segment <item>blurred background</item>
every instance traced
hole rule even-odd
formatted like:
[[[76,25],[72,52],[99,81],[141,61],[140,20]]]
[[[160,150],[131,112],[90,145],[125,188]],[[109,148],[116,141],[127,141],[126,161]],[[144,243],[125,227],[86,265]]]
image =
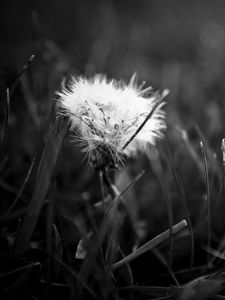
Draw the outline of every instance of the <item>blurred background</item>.
[[[5,155],[1,165],[0,193],[2,210],[7,210],[21,186],[32,162],[35,157],[34,168],[21,198],[16,205],[14,211],[5,227],[16,228],[21,209],[29,203],[39,159],[45,143],[56,91],[61,89],[61,80],[70,75],[92,75],[96,73],[104,73],[111,78],[129,80],[134,72],[137,72],[138,82],[144,81],[157,90],[170,89],[166,107],[168,128],[165,139],[158,142],[158,150],[153,149],[148,156],[140,156],[137,161],[128,162],[127,167],[116,174],[116,182],[121,189],[144,168],[147,173],[127,195],[131,214],[142,238],[152,237],[168,227],[168,218],[165,204],[162,198],[166,197],[173,214],[174,223],[186,217],[185,209],[179,192],[183,193],[194,228],[196,244],[206,241],[206,197],[205,176],[199,141],[203,141],[208,161],[212,207],[212,240],[215,244],[222,239],[225,228],[221,187],[222,183],[222,162],[221,141],[225,133],[225,1],[185,1],[178,0],[164,1],[153,0],[106,1],[84,0],[80,1],[72,0],[24,1],[0,0],[0,63],[1,123],[3,129],[5,110],[6,88],[12,86],[30,56],[35,53],[35,58],[23,75],[11,99],[7,140]],[[89,168],[80,149],[68,134],[61,151],[54,177],[54,198],[58,213],[64,216],[76,214],[85,201],[95,202],[99,201],[100,189],[99,179],[93,170]],[[190,249],[183,244],[178,256],[185,257]],[[65,227],[65,231],[69,240],[71,236],[71,228]],[[179,179],[177,184],[171,160]],[[3,140],[3,130],[1,130],[1,140]]]
[[[171,1],[167,2],[151,1],[71,1],[6,1],[2,0],[0,10],[0,47],[1,85],[7,86],[13,83],[19,71],[31,54],[37,54],[32,68],[35,87],[40,94],[43,82],[51,98],[53,92],[60,88],[60,80],[68,73],[89,75],[101,72],[105,73],[110,77],[129,79],[136,71],[141,82],[143,80],[155,88],[160,89],[168,88],[171,92],[168,101],[169,118],[174,121],[179,117],[186,125],[190,122],[195,122],[204,129],[204,133],[216,139],[221,136],[222,124],[221,113],[223,109],[224,91],[223,87],[224,69],[224,46],[225,42],[224,15],[225,10],[223,1]],[[42,80],[44,76],[48,78],[47,82]],[[12,99],[12,105],[17,101]]]

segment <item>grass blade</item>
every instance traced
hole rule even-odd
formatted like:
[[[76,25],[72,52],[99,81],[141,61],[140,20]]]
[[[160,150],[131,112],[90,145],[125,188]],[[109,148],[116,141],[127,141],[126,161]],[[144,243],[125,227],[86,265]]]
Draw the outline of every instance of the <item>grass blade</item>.
[[[170,229],[168,229],[143,245],[140,247],[135,251],[127,256],[123,259],[117,262],[111,266],[111,269],[114,270],[119,268],[125,264],[138,257],[148,251],[154,248],[159,245],[163,242],[169,238],[170,234]],[[186,220],[182,220],[182,221],[178,223],[172,227],[172,233],[175,234],[182,230],[183,229],[187,226],[187,224]]]
[[[170,287],[156,286],[128,286],[124,287],[120,287],[119,286],[118,291],[126,292],[124,291],[131,292],[137,292],[154,296],[160,295],[171,294],[171,289]]]
[[[68,125],[68,120],[59,118],[55,121],[55,125],[49,136],[49,137],[42,155],[39,167],[37,174],[36,181],[33,193],[28,209],[28,211],[25,217],[20,230],[19,230],[15,246],[14,257],[18,257],[19,256],[26,251],[29,246],[29,243],[36,225],[39,215],[41,209],[45,199],[53,173],[54,169],[58,156]]]
[[[158,96],[158,98],[154,105],[152,109],[143,122],[134,133],[127,142],[123,145],[122,150],[124,150],[132,141],[135,138],[145,125],[152,116],[156,110],[156,109],[160,107],[163,102],[165,97],[168,95],[169,91],[167,90],[165,90],[163,94]]]
[[[33,53],[26,62],[22,68],[22,69],[18,75],[15,81],[11,87],[10,90],[10,97],[12,96],[21,78],[26,71],[29,67],[33,60],[34,60],[35,56]]]
[[[118,205],[120,202],[120,200],[123,196],[129,189],[130,188],[138,182],[142,177],[145,173],[145,170],[143,170],[136,176],[135,177],[135,178],[131,180],[131,182],[123,189],[124,190],[120,192],[118,191],[116,192],[116,196],[113,201],[111,205],[106,212],[105,215],[108,215],[113,208],[115,209]]]
[[[39,262],[33,262],[29,264],[21,267],[19,267],[15,269],[13,269],[13,270],[6,273],[4,273],[0,275],[0,279],[2,279],[8,276],[10,276],[14,274],[19,272],[23,272],[25,270],[30,269],[37,266],[41,267],[41,263]]]
[[[153,249],[152,251],[164,266],[167,268],[168,272],[175,283],[177,287],[178,286],[180,285],[175,275],[175,274],[172,269],[170,265],[171,264],[168,264],[166,260],[158,249]]]
[[[187,203],[185,195],[185,193],[181,176],[178,169],[171,149],[170,142],[168,144],[168,154],[170,162],[169,165],[171,169],[172,175],[173,175],[176,187],[177,193],[182,204],[184,208],[184,210],[186,217],[190,233],[191,245],[191,252],[190,263],[190,267],[191,271],[193,269],[194,259],[194,254],[195,256],[194,249],[195,248],[194,241],[194,233],[191,219]]]
[[[207,232],[207,241],[208,247],[210,250],[211,246],[211,213],[210,200],[210,196],[209,179],[208,166],[206,156],[205,149],[204,145],[202,141],[200,141],[200,145],[202,156],[204,166],[205,176],[206,191],[207,209],[207,217],[208,221]],[[208,251],[207,260],[208,266],[210,262],[210,254]]]
[[[10,109],[10,100],[9,89],[7,89],[6,92],[6,109],[4,125],[3,132],[3,136],[1,148],[0,153],[0,162],[3,161],[3,160],[5,153],[6,144],[7,140],[8,124],[9,115]]]
[[[222,195],[224,193],[225,177],[225,140],[223,137],[221,145],[222,159],[223,172],[222,175],[222,184],[220,194]]]
[[[44,253],[48,255],[57,263],[62,267],[70,274],[72,275],[72,276],[76,281],[77,282],[84,287],[85,290],[95,299],[99,299],[98,295],[95,292],[87,282],[71,267],[67,264],[60,260],[54,256],[50,256],[49,253],[47,253],[41,249],[38,250],[40,250]]]
[[[116,195],[110,206],[105,213],[103,219],[102,218],[98,231],[96,236],[95,234],[95,241],[91,247],[91,251],[88,256],[81,269],[79,274],[85,279],[90,272],[91,269],[95,263],[97,254],[99,250],[101,250],[102,241],[103,241],[110,227],[112,220],[117,208],[120,203],[120,200],[130,187],[134,185],[144,174],[144,171],[143,171],[135,177],[125,188],[122,192],[117,191],[114,186],[113,188],[112,188],[116,194]],[[113,183],[109,182],[106,184],[109,185]]]
[[[172,270],[173,262],[173,254],[174,256],[173,249],[173,238],[172,234],[173,218],[173,209],[171,201],[169,186],[168,181],[168,174],[163,169],[162,164],[159,158],[157,151],[154,152],[156,153],[152,152],[151,155],[147,154],[149,160],[152,168],[156,176],[162,192],[163,196],[163,204],[165,205],[166,211],[168,218],[168,224],[170,229],[169,250],[169,260],[168,264],[169,264],[168,268]],[[165,159],[167,163],[167,158],[165,158]]]
[[[33,169],[35,159],[34,161],[34,158],[29,169],[26,176],[20,189],[13,202],[4,214],[4,217],[8,215],[12,210],[15,206],[20,198],[29,179],[32,171]]]

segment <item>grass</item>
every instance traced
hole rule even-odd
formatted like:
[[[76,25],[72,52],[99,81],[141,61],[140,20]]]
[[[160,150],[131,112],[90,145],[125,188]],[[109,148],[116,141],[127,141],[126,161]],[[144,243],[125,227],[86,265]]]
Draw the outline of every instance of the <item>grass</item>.
[[[190,213],[179,169],[175,161],[171,138],[165,140],[165,149],[161,151],[161,157],[157,155],[157,160],[149,156],[149,162],[156,174],[164,201],[168,220],[168,229],[162,232],[156,227],[152,239],[145,228],[144,236],[139,233],[139,220],[131,217],[132,203],[125,199],[127,194],[150,175],[144,169],[119,192],[112,180],[116,173],[112,174],[107,171],[101,171],[97,194],[100,199],[94,205],[87,199],[77,206],[75,201],[72,211],[57,209],[56,192],[60,183],[56,178],[57,172],[61,173],[62,163],[56,166],[60,156],[64,161],[63,144],[71,145],[65,139],[68,127],[68,120],[60,116],[55,118],[54,106],[49,112],[47,126],[48,132],[44,133],[44,147],[38,163],[33,159],[15,198],[6,207],[1,217],[2,228],[1,241],[3,247],[1,252],[2,266],[1,275],[2,297],[13,298],[17,293],[26,298],[35,298],[46,299],[50,297],[69,299],[76,297],[76,299],[148,299],[194,299],[222,299],[224,270],[223,247],[218,243],[212,243],[213,234],[211,215],[212,206],[210,202],[210,180],[206,149],[202,141],[200,140],[203,170],[200,166],[200,172],[204,172],[205,176],[206,204],[205,208],[207,229],[205,237],[199,237]],[[171,185],[174,185],[185,219],[174,225],[175,212],[171,197]],[[9,104],[10,91],[7,89],[5,121],[4,120],[2,149],[6,148],[6,138],[8,134]],[[191,156],[198,161],[201,157],[190,141],[186,139]],[[33,187],[29,202],[22,201],[22,195],[26,193],[26,188],[29,183]],[[13,86],[13,92],[27,69],[28,63]],[[215,171],[222,175],[221,185],[223,185],[223,168]],[[190,255],[190,265],[183,263]],[[3,160],[7,153],[2,150]],[[181,272],[181,265],[187,268]],[[155,268],[159,268],[160,272],[154,272]],[[210,260],[211,256],[215,256],[215,260]],[[199,259],[202,254],[205,258]],[[218,247],[218,251],[212,247]]]
[[[178,64],[168,57],[163,70],[165,86],[172,90],[167,106],[168,128],[165,138],[147,154],[127,162],[124,169],[97,173],[86,165],[80,147],[72,143],[68,131],[68,120],[56,115],[54,90],[59,89],[61,78],[72,71],[72,55],[64,53],[57,43],[42,39],[39,51],[26,60],[12,83],[6,86],[1,100],[0,139],[0,193],[1,197],[0,230],[0,295],[1,299],[140,299],[225,299],[224,279],[225,275],[224,198],[225,170],[223,158],[224,148],[220,146],[224,133],[223,106],[218,99],[210,102],[212,91],[224,97],[225,93],[221,57],[214,54],[218,69],[213,80],[206,76],[200,62],[194,64],[187,58]],[[178,72],[182,73],[179,86],[166,86],[170,83],[167,67],[176,80]],[[167,47],[162,41],[155,53],[167,53]],[[206,55],[211,62],[210,53],[204,48],[199,55],[202,60]],[[111,67],[111,73],[121,74]],[[141,32],[142,23],[135,29]],[[141,54],[147,60],[148,54]],[[154,72],[149,72],[148,80]]]

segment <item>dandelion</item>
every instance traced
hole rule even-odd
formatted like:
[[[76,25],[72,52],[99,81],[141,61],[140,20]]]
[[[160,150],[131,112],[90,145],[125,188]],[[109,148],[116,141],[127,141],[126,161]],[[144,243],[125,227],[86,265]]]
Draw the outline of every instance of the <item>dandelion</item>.
[[[57,93],[59,97],[59,104],[62,109],[62,113],[68,115],[71,121],[71,129],[76,132],[76,137],[81,143],[87,153],[90,162],[93,167],[101,169],[105,166],[116,167],[119,163],[123,163],[124,158],[134,156],[141,152],[147,151],[149,144],[155,145],[156,139],[161,138],[163,130],[166,128],[165,117],[165,113],[162,108],[165,103],[163,99],[169,93],[166,89],[161,95],[157,92],[153,92],[151,87],[143,88],[144,83],[138,86],[135,74],[127,84],[123,81],[109,80],[103,75],[97,75],[91,78],[77,77],[72,77],[67,89],[63,86],[62,91]]]

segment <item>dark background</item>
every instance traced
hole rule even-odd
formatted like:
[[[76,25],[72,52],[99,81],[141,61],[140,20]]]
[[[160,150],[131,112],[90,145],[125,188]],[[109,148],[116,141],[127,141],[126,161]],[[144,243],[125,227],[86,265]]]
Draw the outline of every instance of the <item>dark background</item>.
[[[223,107],[224,49],[224,1],[152,1],[26,1],[2,1],[1,3],[0,16],[0,54],[1,76],[7,85],[11,84],[27,59],[31,54],[36,53],[36,65],[43,71],[42,67],[46,67],[49,77],[50,93],[60,88],[58,84],[64,74],[71,72],[75,74],[92,74],[102,72],[111,77],[129,79],[133,73],[137,72],[140,81],[144,80],[155,88],[167,88],[171,90],[168,107],[169,113],[168,118],[174,121],[176,117],[182,118],[187,125],[190,120],[204,127],[205,135],[214,135],[216,139],[222,129],[221,111]],[[47,66],[54,62],[54,70],[48,70]]]

